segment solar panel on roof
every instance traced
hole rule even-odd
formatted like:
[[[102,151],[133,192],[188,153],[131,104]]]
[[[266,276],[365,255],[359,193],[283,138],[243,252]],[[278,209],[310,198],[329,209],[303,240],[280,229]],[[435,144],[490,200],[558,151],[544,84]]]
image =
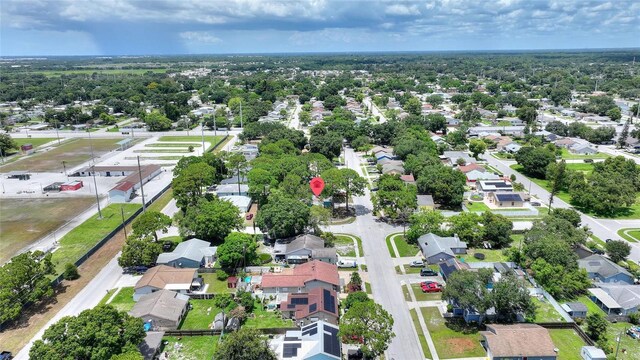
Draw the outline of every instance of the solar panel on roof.
[[[335,312],[335,306],[336,306],[335,302],[335,298],[331,293],[329,290],[323,289],[324,310],[330,312]]]
[[[522,199],[520,195],[518,194],[495,194],[496,198],[500,201],[522,201]]]
[[[315,302],[313,305],[312,303],[309,307],[309,312],[313,312],[317,311],[317,305]]]
[[[317,334],[318,330],[317,327],[307,330],[302,332],[302,335],[305,336],[307,335],[312,336],[316,334]]]
[[[302,327],[303,332],[304,331],[308,330],[312,328],[317,328],[317,323],[313,322],[315,323],[310,324],[306,326]]]
[[[290,344],[285,343],[283,346],[283,358],[290,358],[297,357],[297,352],[300,347],[301,349],[301,345],[300,343],[296,343]]]
[[[291,304],[300,305],[307,305],[308,303],[308,298],[304,297],[300,297],[302,298],[292,298],[290,302]]]
[[[341,357],[340,345],[336,330],[335,334],[332,330],[330,333],[325,332],[323,335],[324,344],[323,345],[323,352],[327,353],[337,357]],[[329,330],[329,328],[325,328],[325,331]]]

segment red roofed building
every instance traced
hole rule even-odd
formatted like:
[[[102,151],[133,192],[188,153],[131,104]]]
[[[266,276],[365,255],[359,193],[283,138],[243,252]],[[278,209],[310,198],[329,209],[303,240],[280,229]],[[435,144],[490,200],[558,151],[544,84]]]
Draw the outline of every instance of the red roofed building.
[[[307,293],[303,293],[289,294],[287,300],[280,302],[280,310],[284,318],[293,319],[299,327],[322,320],[337,325],[339,315],[338,310],[338,300],[336,291],[318,287],[311,290]]]
[[[315,288],[320,288],[337,291],[339,290],[340,284],[339,276],[337,266],[332,264],[316,260],[297,265],[293,268],[287,269],[280,273],[270,273],[262,275],[261,287],[264,294],[297,293],[306,293]]]

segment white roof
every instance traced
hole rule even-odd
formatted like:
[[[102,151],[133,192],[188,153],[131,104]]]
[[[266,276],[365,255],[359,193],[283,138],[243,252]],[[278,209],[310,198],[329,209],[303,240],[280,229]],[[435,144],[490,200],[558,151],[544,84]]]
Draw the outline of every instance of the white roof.
[[[608,308],[610,309],[621,308],[621,306],[608,294],[603,290],[599,288],[592,288],[587,290],[594,296]]]

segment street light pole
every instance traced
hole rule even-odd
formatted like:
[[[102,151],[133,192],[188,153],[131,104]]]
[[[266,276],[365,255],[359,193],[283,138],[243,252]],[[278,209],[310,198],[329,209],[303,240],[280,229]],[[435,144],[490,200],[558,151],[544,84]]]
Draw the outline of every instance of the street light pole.
[[[102,219],[101,206],[100,208],[99,197],[98,192],[96,179],[95,174],[95,165],[92,174],[93,174],[93,178],[95,193],[97,203],[98,211],[99,214],[98,219]]]
[[[143,212],[146,212],[146,204],[144,194],[143,186],[143,182],[141,170],[140,161],[140,157],[138,154],[137,159],[137,161],[139,174],[140,184],[141,194],[142,198]]]

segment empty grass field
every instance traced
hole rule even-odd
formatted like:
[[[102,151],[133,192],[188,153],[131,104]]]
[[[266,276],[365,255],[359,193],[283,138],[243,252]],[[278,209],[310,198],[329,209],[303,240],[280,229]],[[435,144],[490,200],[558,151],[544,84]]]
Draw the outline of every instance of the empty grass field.
[[[42,145],[53,141],[57,139],[55,138],[15,138],[13,139],[17,145],[17,150],[16,148],[13,152],[9,151],[7,152],[10,154],[15,153],[20,151],[19,149],[21,145],[28,144],[32,144],[34,148],[36,148]],[[61,139],[61,143],[65,141],[65,139]]]
[[[592,155],[583,155],[571,153],[568,149],[564,148],[561,149],[562,153],[562,159],[572,160],[579,159],[605,159],[609,157],[611,156],[605,153],[599,153]]]
[[[75,139],[62,144],[47,152],[39,152],[33,155],[26,157],[7,165],[0,167],[0,172],[21,171],[46,172],[58,172],[63,170],[63,160],[66,164],[67,170],[91,159],[93,149],[94,156],[97,157],[116,149],[119,139]]]
[[[0,245],[0,263],[7,261],[20,250],[52,232],[84,211],[96,202],[93,197],[75,197],[72,202],[67,199],[3,199],[0,203]]]
[[[430,334],[435,345],[438,356],[442,359],[446,359],[470,357],[486,357],[486,352],[480,343],[480,337],[477,328],[464,324],[463,319],[457,319],[445,320],[436,307],[422,307],[420,309]]]
[[[62,273],[66,263],[74,263],[92,247],[122,223],[121,212],[121,206],[124,210],[124,215],[125,219],[129,218],[134,212],[142,206],[138,204],[112,204],[102,210],[102,219],[98,219],[98,214],[96,214],[72,230],[59,240],[60,247],[53,253],[52,261],[56,269],[56,273]]]

